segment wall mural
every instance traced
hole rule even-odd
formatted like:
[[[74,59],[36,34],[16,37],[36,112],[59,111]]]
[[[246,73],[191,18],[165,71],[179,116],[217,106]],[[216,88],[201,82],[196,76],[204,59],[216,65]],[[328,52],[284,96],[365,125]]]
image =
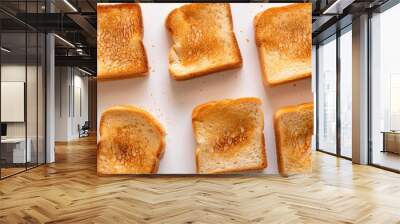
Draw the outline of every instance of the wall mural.
[[[126,174],[148,174],[152,173],[169,174],[214,174],[242,172],[279,173],[283,176],[311,171],[311,140],[313,133],[313,98],[311,88],[312,53],[311,38],[311,3],[292,4],[260,3],[243,4],[237,3],[198,3],[188,4],[170,3],[166,4],[152,3],[98,3],[97,9],[98,131],[97,169],[98,175]]]

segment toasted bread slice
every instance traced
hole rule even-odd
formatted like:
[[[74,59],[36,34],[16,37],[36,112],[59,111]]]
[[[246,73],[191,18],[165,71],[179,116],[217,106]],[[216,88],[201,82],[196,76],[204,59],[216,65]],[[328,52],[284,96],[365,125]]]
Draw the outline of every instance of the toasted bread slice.
[[[242,65],[242,58],[234,32],[233,27],[231,12],[229,4],[205,3],[194,3],[185,5],[172,11],[168,16],[166,22],[166,26],[172,37],[174,43],[170,51],[169,58],[169,71],[173,78],[177,80],[183,80],[216,72],[241,67]]]
[[[275,130],[275,134],[277,149],[277,155],[279,171],[281,175],[286,176],[297,173],[312,172],[311,142],[313,133],[313,104],[311,103],[295,106],[288,107],[278,110],[275,114],[274,122]]]
[[[197,172],[209,174],[212,173],[222,173],[239,172],[251,170],[260,170],[267,167],[264,137],[263,131],[264,127],[263,113],[261,109],[261,101],[257,98],[241,98],[239,99],[229,99],[211,102],[197,106],[193,111],[192,116],[192,120],[196,142],[197,142],[196,157]]]
[[[274,85],[284,83],[309,77],[311,76],[312,66],[311,56],[312,52],[312,41],[311,37],[312,19],[312,7],[311,3],[299,3],[281,7],[276,7],[268,9],[256,15],[254,20],[256,44],[258,48],[259,56],[264,83],[267,85]]]
[[[133,3],[97,3],[97,76],[99,80],[119,79],[128,78],[146,75],[148,72],[148,67],[147,58],[144,46],[142,42],[143,36],[143,26],[141,10],[139,4]]]
[[[97,152],[97,171],[99,175],[112,174],[140,174],[157,173],[159,162],[164,152],[165,142],[165,131],[159,122],[149,113],[141,109],[130,106],[116,106],[106,110],[102,115],[100,123],[100,139]]]

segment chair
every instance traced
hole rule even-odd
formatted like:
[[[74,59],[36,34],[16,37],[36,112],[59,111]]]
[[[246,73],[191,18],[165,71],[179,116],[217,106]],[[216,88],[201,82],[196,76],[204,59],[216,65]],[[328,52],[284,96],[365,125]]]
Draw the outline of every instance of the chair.
[[[89,135],[90,124],[89,121],[85,121],[84,125],[83,123],[83,126],[80,127],[79,123],[78,126],[79,138],[84,137],[90,136]]]

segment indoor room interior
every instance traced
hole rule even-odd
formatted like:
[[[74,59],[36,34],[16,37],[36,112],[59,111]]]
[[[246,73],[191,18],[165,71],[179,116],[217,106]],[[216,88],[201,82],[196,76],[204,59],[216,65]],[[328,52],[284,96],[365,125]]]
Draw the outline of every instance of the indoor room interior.
[[[400,223],[400,176],[400,99],[400,66],[398,54],[400,50],[400,31],[397,27],[400,20],[400,2],[396,0],[340,0],[268,1],[268,3],[312,2],[312,76],[297,83],[287,83],[284,87],[309,86],[314,102],[314,130],[312,151],[313,173],[282,177],[277,174],[236,174],[225,176],[188,175],[124,176],[101,177],[96,174],[96,162],[99,113],[97,109],[102,100],[98,95],[96,38],[97,26],[96,3],[109,1],[83,0],[0,0],[0,7],[0,103],[1,139],[0,154],[0,223],[205,223]],[[180,88],[179,84],[171,84],[171,88]],[[135,87],[141,90],[144,81]],[[275,160],[270,166],[277,167]]]

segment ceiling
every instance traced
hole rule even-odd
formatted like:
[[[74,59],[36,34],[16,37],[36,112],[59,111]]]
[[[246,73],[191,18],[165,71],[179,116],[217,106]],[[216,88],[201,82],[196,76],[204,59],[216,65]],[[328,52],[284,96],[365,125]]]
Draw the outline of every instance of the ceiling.
[[[28,59],[36,57],[37,45],[36,34],[46,32],[53,32],[57,34],[55,41],[56,65],[71,64],[70,61],[81,62],[82,65],[75,65],[96,74],[96,4],[96,0],[11,0],[0,0],[0,25],[2,33],[2,45],[12,51],[7,53],[2,51],[3,59],[7,58],[14,61],[23,60],[26,56]],[[39,48],[44,47],[40,43]],[[28,34],[24,34],[27,30]]]

